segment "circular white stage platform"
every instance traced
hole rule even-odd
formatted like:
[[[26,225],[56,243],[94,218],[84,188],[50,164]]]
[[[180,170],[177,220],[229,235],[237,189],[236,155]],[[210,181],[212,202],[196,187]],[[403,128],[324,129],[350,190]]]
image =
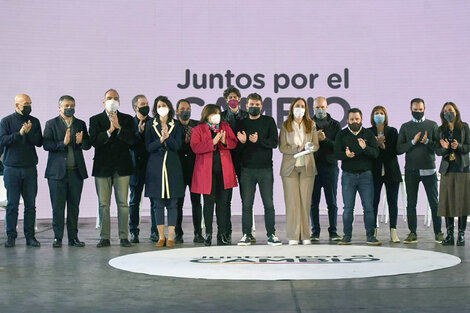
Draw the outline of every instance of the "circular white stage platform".
[[[277,247],[256,245],[247,247],[229,246],[222,246],[170,249],[126,255],[112,259],[109,264],[115,268],[127,271],[152,275],[186,278],[242,280],[300,280],[323,279],[340,279],[373,277],[417,273],[441,269],[457,265],[462,261],[458,257],[452,255],[431,251],[411,249],[359,246],[314,245],[306,246],[283,246]]]

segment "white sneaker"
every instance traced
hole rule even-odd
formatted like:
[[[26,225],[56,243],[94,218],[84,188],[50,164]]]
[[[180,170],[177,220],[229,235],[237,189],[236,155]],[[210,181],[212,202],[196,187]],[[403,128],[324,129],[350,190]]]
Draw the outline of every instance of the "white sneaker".
[[[267,244],[269,245],[278,246],[282,245],[282,242],[273,234],[268,237]]]
[[[311,244],[311,240],[309,239],[305,239],[307,240],[302,240],[302,245],[310,245]]]
[[[249,236],[246,234],[244,234],[242,238],[241,238],[237,244],[239,246],[247,246],[251,245],[251,241]]]
[[[288,244],[289,242],[289,245],[298,245],[299,241],[297,240],[289,240]]]
[[[396,228],[391,228],[390,231],[390,237],[392,242],[395,243],[400,243],[400,239],[398,237]]]

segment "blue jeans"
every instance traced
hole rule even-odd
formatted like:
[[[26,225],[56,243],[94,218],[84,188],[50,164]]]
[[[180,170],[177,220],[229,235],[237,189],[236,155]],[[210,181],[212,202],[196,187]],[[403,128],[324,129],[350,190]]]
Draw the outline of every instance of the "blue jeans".
[[[342,171],[342,193],[344,205],[343,217],[344,235],[351,237],[353,226],[355,201],[356,197],[356,192],[359,192],[364,212],[363,216],[366,233],[368,238],[373,236],[375,227],[373,205],[374,189],[372,171],[367,171],[360,173],[351,173]]]
[[[330,234],[337,232],[337,189],[339,169],[338,169],[337,165],[321,165],[316,167],[318,172],[315,178],[314,189],[312,195],[311,212],[312,230],[312,234],[319,235],[321,230],[319,218],[319,206],[321,195],[321,189],[323,188],[324,193],[327,204],[328,210],[329,226],[328,230]]]
[[[36,212],[35,201],[37,193],[37,171],[36,166],[24,168],[10,167],[4,166],[4,184],[7,191],[6,224],[6,228],[7,236],[15,238],[17,237],[18,207],[19,206],[20,194],[23,198],[24,202],[24,233],[26,238],[32,238],[35,234],[35,224]]]
[[[137,183],[129,185],[130,192],[129,209],[130,216],[129,221],[129,231],[134,234],[139,235],[140,231],[139,227],[140,217],[140,206],[142,198],[142,193],[144,188],[145,178],[145,173],[143,176],[133,175],[130,180]],[[155,222],[154,211],[150,209],[151,219],[151,234],[155,233],[156,234],[158,233]],[[152,198],[150,198],[151,207],[152,209],[153,204]]]
[[[423,183],[429,204],[431,209],[434,233],[437,234],[441,231],[441,227],[442,221],[441,217],[437,216],[438,204],[438,198],[437,177],[436,173],[428,176],[419,176],[419,170],[413,170],[405,169],[405,178],[407,198],[407,210],[408,226],[410,231],[416,233],[417,225],[416,207],[417,203],[419,184],[420,180]]]

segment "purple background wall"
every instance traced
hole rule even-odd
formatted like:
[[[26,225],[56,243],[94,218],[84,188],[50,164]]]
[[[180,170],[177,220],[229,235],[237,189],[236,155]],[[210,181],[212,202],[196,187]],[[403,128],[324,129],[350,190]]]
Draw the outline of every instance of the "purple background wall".
[[[365,125],[369,126],[370,109],[379,104],[388,107],[390,124],[396,127],[410,119],[409,100],[419,96],[426,100],[428,118],[437,120],[443,102],[453,101],[460,106],[464,120],[469,121],[470,114],[466,103],[470,97],[468,57],[470,53],[470,3],[466,1],[250,1],[64,1],[1,1],[0,6],[0,118],[14,111],[14,96],[19,93],[29,93],[33,102],[33,115],[40,119],[44,128],[45,121],[58,115],[57,100],[63,93],[75,96],[77,117],[86,120],[103,109],[101,102],[105,90],[115,87],[121,94],[121,111],[132,114],[131,100],[134,95],[143,92],[151,101],[160,94],[168,95],[174,103],[182,97],[197,97],[208,103],[216,103],[228,83],[202,88],[179,88],[177,84],[185,84],[185,70],[198,75],[199,83],[202,74],[226,74],[229,69],[235,76],[231,81],[239,82],[243,96],[255,91],[268,98],[266,108],[278,121],[282,120],[281,108],[289,108],[279,98],[301,96],[306,98],[318,96],[339,97],[353,107],[360,107],[365,115]],[[43,176],[48,154],[38,148],[40,181],[37,203],[38,218],[51,217],[47,183]],[[85,183],[81,209],[81,217],[95,216],[97,199],[93,181],[91,177]],[[304,86],[301,75],[288,87],[275,90],[275,75],[286,74],[290,79],[296,74],[318,74],[313,87]],[[275,151],[275,201],[277,214],[285,213],[281,181],[279,177],[280,153]],[[329,74],[338,73],[344,78],[344,68],[349,71],[347,87],[343,81],[337,89],[327,84]],[[332,103],[329,112],[337,119],[343,119],[343,108],[337,103]],[[241,203],[236,189],[233,202],[235,214],[241,211]],[[93,154],[91,149],[85,155],[90,173]],[[195,102],[192,116],[198,120],[201,109]],[[257,196],[256,213],[262,214],[262,204]],[[247,84],[256,75],[258,83]],[[148,199],[143,207],[148,213]],[[286,80],[280,79],[278,85],[283,85]],[[338,199],[341,212],[342,197]],[[425,203],[421,201],[421,214]]]

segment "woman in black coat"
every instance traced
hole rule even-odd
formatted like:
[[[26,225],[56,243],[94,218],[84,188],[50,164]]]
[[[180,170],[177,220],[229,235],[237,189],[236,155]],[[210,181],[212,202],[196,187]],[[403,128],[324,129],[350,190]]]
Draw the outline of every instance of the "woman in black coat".
[[[385,183],[390,222],[390,238],[392,242],[397,243],[401,242],[396,232],[398,209],[398,200],[399,186],[402,179],[397,157],[396,146],[398,135],[396,128],[388,126],[388,117],[386,109],[382,106],[375,106],[371,113],[371,121],[372,127],[368,129],[371,130],[377,138],[379,150],[379,157],[373,161],[374,196],[373,205],[376,223],[377,223],[378,209],[382,187]],[[377,236],[377,227],[374,235]]]
[[[155,246],[162,247],[166,244],[169,248],[174,246],[175,228],[177,216],[177,203],[178,199],[184,196],[184,185],[182,168],[178,153],[183,141],[183,130],[180,124],[173,119],[174,111],[172,104],[167,97],[160,96],[155,99],[154,103],[153,112],[154,118],[147,121],[145,128],[145,137],[146,145],[149,155],[146,172],[145,192],[145,196],[151,198],[152,206],[159,235],[159,240]],[[164,227],[164,209],[166,205],[168,216],[168,241],[166,242]]]

